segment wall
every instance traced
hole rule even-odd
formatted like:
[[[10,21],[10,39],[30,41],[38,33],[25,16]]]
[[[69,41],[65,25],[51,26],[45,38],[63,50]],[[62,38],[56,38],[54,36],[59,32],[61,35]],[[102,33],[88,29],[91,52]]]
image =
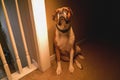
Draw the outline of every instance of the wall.
[[[118,2],[114,1],[108,3],[108,1],[102,0],[92,0],[90,4],[89,2],[91,9],[90,7],[91,12],[90,10],[91,15],[90,13],[89,23],[90,21],[89,26],[90,26],[89,29],[89,35],[92,39],[96,40],[95,39],[105,42],[105,43],[118,45],[120,44],[120,40],[119,38],[120,32],[118,28],[119,28],[120,24],[120,17],[119,13],[120,14],[119,10],[118,10],[120,6]]]
[[[53,49],[54,32],[55,28],[55,23],[56,22],[52,21],[52,15],[57,8],[65,6],[70,7],[73,11],[72,22],[72,26],[75,33],[76,39],[77,42],[85,38],[86,38],[87,32],[87,28],[86,28],[88,24],[87,20],[89,13],[88,15],[88,10],[87,10],[89,6],[86,4],[89,3],[85,0],[45,0],[46,6],[47,23],[48,27],[49,43],[50,47],[50,51],[51,55],[54,54]]]

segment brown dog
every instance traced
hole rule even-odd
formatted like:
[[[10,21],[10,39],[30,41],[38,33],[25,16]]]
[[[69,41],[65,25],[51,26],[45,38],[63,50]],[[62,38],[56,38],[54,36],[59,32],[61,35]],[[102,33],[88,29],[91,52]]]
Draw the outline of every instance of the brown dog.
[[[53,14],[53,19],[56,23],[55,39],[53,40],[55,40],[54,44],[55,46],[55,50],[57,62],[57,67],[56,72],[58,76],[62,71],[61,66],[61,59],[65,61],[70,61],[69,66],[69,71],[72,72],[74,71],[73,63],[73,59],[74,60],[79,68],[83,68],[81,66],[75,58],[80,52],[81,50],[79,46],[75,45],[75,37],[71,24],[71,18],[72,14],[73,14],[71,9],[68,7],[61,7],[63,8],[58,8],[55,12],[54,16]]]

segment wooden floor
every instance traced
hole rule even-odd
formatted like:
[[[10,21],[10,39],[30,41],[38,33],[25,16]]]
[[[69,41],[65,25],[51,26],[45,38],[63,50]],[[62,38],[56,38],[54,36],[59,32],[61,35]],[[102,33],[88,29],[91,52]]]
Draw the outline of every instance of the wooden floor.
[[[83,70],[78,69],[76,65],[74,63],[75,71],[72,73],[70,73],[68,69],[68,67],[69,63],[67,62],[62,62],[62,67],[63,71],[61,75],[59,76],[57,76],[55,70],[56,72],[56,62],[54,61],[51,62],[51,66],[48,70],[43,73],[38,70],[34,71],[21,79],[19,80],[120,80],[120,53],[119,48],[114,45],[111,45],[99,42],[90,41],[88,42],[87,42],[81,45],[82,51],[85,58],[84,60],[79,60],[79,61],[82,65],[83,66]]]

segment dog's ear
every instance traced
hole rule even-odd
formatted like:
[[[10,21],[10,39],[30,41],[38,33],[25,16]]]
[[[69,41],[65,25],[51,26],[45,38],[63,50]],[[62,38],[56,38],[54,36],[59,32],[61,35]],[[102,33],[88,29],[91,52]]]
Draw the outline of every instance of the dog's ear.
[[[52,13],[52,20],[55,21],[56,14],[55,11],[53,15]]]
[[[71,15],[73,15],[73,12],[71,8],[69,6],[68,9]]]
[[[59,11],[55,10],[52,16],[52,20],[55,21],[56,21],[57,16],[58,12]]]

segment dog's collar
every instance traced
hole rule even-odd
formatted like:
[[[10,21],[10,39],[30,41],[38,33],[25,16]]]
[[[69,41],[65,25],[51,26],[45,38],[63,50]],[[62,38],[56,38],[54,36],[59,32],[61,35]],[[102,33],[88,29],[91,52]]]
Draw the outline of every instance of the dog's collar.
[[[61,29],[56,25],[57,28],[60,32],[65,33],[69,31],[71,27],[71,26],[70,24],[68,28],[63,30]]]

